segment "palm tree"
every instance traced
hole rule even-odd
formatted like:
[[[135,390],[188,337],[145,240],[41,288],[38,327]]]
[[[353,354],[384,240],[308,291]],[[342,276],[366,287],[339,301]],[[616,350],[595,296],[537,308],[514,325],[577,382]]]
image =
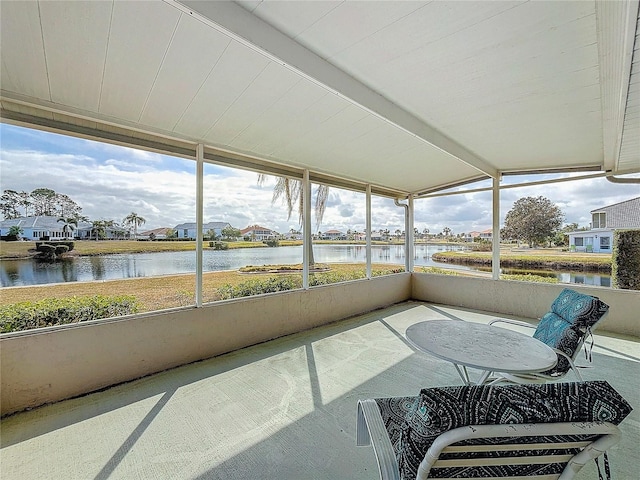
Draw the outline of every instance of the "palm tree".
[[[293,209],[297,207],[299,216],[300,225],[303,224],[304,211],[303,206],[302,183],[301,181],[284,177],[277,177],[277,181],[273,191],[272,204],[279,199],[282,198],[286,205],[288,210],[288,221],[291,217]],[[315,205],[314,207],[317,227],[320,226],[326,207],[329,191],[329,187],[326,185],[319,184],[316,192]],[[263,174],[259,174],[258,179],[258,184],[261,185],[266,181],[267,176]],[[313,247],[310,250],[310,266],[315,264],[313,252]]]
[[[137,237],[137,227],[142,225],[146,223],[146,219],[138,215],[134,211],[127,216],[123,219],[123,225],[129,226],[133,226],[134,232],[134,239],[138,238]]]
[[[79,219],[76,215],[72,217],[62,217],[58,218],[57,222],[63,222],[63,233],[66,240],[69,236],[69,232],[73,232],[77,228]]]
[[[93,236],[94,233],[96,242],[99,238],[99,237],[103,237],[105,236],[106,228],[106,222],[102,220],[96,220],[98,221],[93,221],[92,224],[91,232],[90,236]]]

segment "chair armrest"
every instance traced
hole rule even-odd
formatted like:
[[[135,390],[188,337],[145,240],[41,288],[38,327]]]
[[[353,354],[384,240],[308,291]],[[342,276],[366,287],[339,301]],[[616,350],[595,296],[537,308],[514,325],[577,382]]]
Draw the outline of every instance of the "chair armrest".
[[[378,465],[381,480],[400,480],[399,466],[396,459],[394,450],[390,440],[377,404],[374,399],[358,400],[358,407],[356,433],[356,445],[365,447],[372,444]]]
[[[506,323],[529,328],[536,330],[536,326],[530,324],[522,321],[515,320],[509,319],[497,318],[490,321],[488,325],[492,325],[496,323]]]

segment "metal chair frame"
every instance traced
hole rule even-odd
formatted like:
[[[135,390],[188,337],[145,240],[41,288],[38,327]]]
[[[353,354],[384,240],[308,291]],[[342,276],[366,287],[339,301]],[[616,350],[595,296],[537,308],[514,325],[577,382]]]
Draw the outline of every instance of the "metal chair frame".
[[[565,373],[553,376],[542,373],[516,374],[511,374],[494,372],[497,376],[488,379],[485,383],[495,384],[504,381],[515,383],[544,383],[561,379],[570,371],[573,371],[577,378],[580,382],[584,381],[579,371],[580,368],[592,368],[589,366],[579,366],[574,363],[577,356],[582,349],[588,333],[584,333],[581,337],[572,357],[569,356],[560,350],[551,347],[557,355],[564,357],[568,362],[570,367]],[[489,326],[498,323],[505,323],[528,328],[535,330],[537,326],[525,322],[509,319],[497,318],[489,322]],[[598,323],[606,317],[605,313]],[[595,329],[595,325],[591,330]]]
[[[448,431],[438,436],[426,453],[418,469],[417,480],[428,479],[431,468],[460,466],[469,468],[495,465],[542,464],[558,463],[567,464],[560,475],[544,475],[508,478],[526,478],[532,480],[571,480],[587,462],[600,456],[621,439],[621,433],[617,426],[606,422],[567,422],[557,423],[481,425],[465,426]],[[391,443],[376,401],[372,399],[358,401],[356,442],[358,446],[372,446],[377,460],[381,480],[400,480],[400,474],[395,452]],[[537,450],[559,450],[549,455],[514,456],[483,458],[440,459],[440,454],[453,452],[457,453],[487,451],[534,451]],[[537,443],[526,443],[525,438],[531,437],[589,435],[599,435],[591,440],[541,441]],[[505,444],[467,445],[453,445],[464,440],[500,438],[512,437],[514,441]],[[577,454],[561,452],[572,448],[581,448]]]

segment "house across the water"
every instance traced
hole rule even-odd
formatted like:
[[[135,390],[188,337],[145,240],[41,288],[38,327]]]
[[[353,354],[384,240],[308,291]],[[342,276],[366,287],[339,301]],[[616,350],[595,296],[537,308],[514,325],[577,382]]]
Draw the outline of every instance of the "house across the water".
[[[571,250],[578,251],[601,253],[608,253],[612,251],[613,243],[613,235],[615,230],[624,229],[633,229],[640,228],[640,197],[638,197],[612,205],[607,206],[591,211],[592,217],[591,229],[582,231],[576,231],[569,233],[569,245]]]

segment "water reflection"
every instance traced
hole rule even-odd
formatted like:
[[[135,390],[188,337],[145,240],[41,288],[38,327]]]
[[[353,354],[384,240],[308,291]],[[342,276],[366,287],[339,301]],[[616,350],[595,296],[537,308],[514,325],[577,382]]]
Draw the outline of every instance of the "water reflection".
[[[0,279],[2,287],[71,282],[146,277],[195,272],[195,251],[185,252],[171,252],[111,255],[88,257],[73,257],[50,263],[37,262],[30,260],[0,260]],[[290,247],[238,249],[234,250],[204,250],[203,255],[203,271],[234,270],[246,265],[289,264],[302,263],[302,246]],[[319,263],[366,263],[366,247],[362,245],[322,245],[313,245],[315,261]],[[414,260],[415,266],[436,266],[450,269],[484,271],[488,269],[437,263],[430,258],[435,252],[460,250],[465,247],[450,245],[415,245]],[[609,275],[587,274],[576,272],[546,272],[510,270],[502,273],[530,273],[553,276],[563,283],[579,283],[609,287],[611,283]],[[372,262],[404,265],[404,245],[374,245],[372,249]]]
[[[502,274],[524,275],[528,274],[550,278],[556,278],[561,283],[567,283],[588,285],[606,287],[611,287],[611,276],[607,274],[595,273],[573,272],[558,272],[542,270],[501,269]],[[480,268],[484,271],[491,271],[491,268]]]

